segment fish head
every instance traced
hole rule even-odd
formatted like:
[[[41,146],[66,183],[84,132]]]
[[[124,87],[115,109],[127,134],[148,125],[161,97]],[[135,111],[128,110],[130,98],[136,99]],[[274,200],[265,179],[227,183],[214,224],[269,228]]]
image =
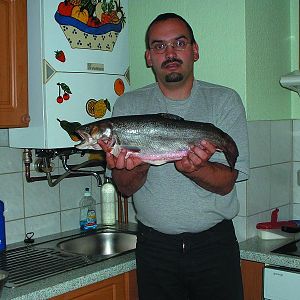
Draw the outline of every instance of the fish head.
[[[102,150],[101,146],[98,143],[99,140],[101,140],[108,144],[108,146],[110,146],[112,139],[112,128],[111,124],[107,123],[99,123],[95,122],[89,124],[83,125],[76,130],[76,133],[78,133],[81,139],[81,143],[74,146],[78,149],[83,149]]]

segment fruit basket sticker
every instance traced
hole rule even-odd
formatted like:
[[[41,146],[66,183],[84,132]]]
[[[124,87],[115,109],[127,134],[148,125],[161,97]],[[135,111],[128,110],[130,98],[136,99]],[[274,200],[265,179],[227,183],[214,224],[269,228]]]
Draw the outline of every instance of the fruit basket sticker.
[[[72,48],[89,49],[107,51],[112,51],[117,40],[119,34],[124,27],[126,18],[122,7],[119,0],[65,0],[58,5],[58,8],[54,16],[56,21],[60,26]]]

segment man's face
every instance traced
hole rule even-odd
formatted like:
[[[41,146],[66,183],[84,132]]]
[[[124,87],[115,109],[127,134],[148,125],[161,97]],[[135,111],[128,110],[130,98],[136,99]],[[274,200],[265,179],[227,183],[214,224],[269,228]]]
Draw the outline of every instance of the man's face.
[[[167,85],[172,85],[185,82],[187,80],[193,80],[194,77],[193,72],[193,63],[198,60],[199,56],[198,47],[197,43],[191,44],[191,38],[188,30],[185,24],[181,20],[175,19],[169,19],[167,20],[158,22],[153,24],[149,32],[149,44],[151,49],[147,49],[145,54],[147,65],[152,68],[156,75],[157,80],[160,84]],[[163,53],[154,49],[163,44],[167,45]],[[186,43],[184,50],[176,48],[175,44],[180,45],[184,43]]]

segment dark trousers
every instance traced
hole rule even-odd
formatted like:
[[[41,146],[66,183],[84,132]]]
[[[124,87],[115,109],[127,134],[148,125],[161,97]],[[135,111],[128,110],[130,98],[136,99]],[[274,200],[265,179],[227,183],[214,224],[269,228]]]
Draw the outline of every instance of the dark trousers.
[[[241,276],[240,265],[239,246],[236,238],[232,221],[225,220],[210,229],[200,233],[186,233],[175,235],[163,234],[140,223],[138,225],[138,230],[136,254],[137,272],[139,295],[139,300],[211,300],[239,300],[243,299],[243,290]]]

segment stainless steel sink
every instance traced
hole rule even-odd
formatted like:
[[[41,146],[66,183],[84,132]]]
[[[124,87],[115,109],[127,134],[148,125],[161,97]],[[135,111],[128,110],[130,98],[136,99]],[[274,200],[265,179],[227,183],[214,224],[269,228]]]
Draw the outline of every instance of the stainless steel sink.
[[[111,228],[105,227],[100,227],[97,231],[87,232],[83,232],[76,230],[64,233],[63,235],[51,236],[51,239],[41,240],[25,246],[23,244],[19,247],[12,248],[0,253],[0,269],[10,272],[5,287],[16,287],[45,278],[72,270],[80,268],[124,254],[134,250],[136,247],[136,225],[131,224],[127,225],[117,225]]]
[[[115,255],[126,252],[132,250],[136,248],[136,236],[137,235],[123,232],[97,232],[97,233],[65,240],[61,242],[57,243],[57,248],[65,252],[82,255],[89,256],[108,256]]]

